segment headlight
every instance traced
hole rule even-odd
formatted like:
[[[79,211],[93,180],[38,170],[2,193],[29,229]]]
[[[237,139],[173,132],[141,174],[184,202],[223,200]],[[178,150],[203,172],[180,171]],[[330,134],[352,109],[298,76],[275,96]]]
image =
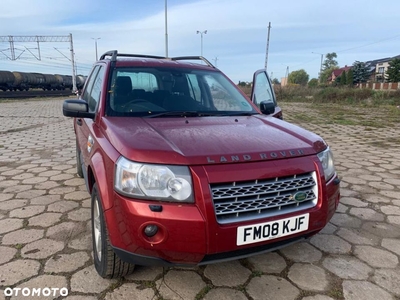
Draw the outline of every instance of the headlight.
[[[326,182],[327,182],[332,178],[336,171],[335,170],[333,155],[329,148],[329,146],[327,149],[323,151],[318,154],[318,158],[320,159],[324,172]]]
[[[193,202],[192,183],[190,172],[188,167],[182,166],[144,164],[133,162],[121,157],[117,162],[116,167],[114,185],[116,190],[122,194],[131,197],[145,198],[152,200],[161,200],[183,202]]]

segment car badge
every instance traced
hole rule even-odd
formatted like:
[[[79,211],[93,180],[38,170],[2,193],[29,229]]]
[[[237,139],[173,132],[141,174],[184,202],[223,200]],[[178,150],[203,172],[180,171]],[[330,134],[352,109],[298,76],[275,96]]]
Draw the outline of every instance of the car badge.
[[[307,198],[307,194],[304,192],[298,192],[293,195],[293,199],[297,202],[302,202],[306,200]]]

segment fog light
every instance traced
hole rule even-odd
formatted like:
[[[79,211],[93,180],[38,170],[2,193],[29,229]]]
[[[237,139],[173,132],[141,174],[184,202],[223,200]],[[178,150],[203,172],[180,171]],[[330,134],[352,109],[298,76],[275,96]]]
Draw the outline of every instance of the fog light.
[[[152,237],[158,232],[158,228],[157,225],[147,225],[144,230],[145,235],[148,237]]]

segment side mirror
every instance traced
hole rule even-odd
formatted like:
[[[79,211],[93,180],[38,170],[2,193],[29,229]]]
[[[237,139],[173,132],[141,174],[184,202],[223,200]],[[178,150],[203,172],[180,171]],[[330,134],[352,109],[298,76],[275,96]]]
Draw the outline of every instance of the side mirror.
[[[275,104],[273,102],[261,101],[260,104],[260,110],[262,113],[263,114],[269,115],[274,113],[275,111]]]
[[[88,103],[83,100],[79,100],[77,99],[75,100],[65,100],[63,104],[63,115],[67,117],[88,118],[94,119],[96,113],[92,113],[88,111]]]

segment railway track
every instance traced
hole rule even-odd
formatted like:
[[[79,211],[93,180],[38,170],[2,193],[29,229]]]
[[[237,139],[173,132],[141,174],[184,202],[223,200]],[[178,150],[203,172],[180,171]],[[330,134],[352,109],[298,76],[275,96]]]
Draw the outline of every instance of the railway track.
[[[49,90],[51,91],[46,90],[46,91],[37,89],[39,90],[21,91],[5,91],[7,92],[0,91],[0,99],[22,99],[40,97],[52,97],[69,96],[73,95],[72,91],[70,90]]]

